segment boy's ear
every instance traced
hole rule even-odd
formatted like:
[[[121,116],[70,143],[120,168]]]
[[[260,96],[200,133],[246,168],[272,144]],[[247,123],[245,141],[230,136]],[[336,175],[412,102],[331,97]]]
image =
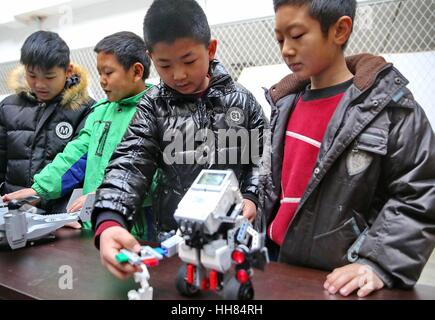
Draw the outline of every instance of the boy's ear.
[[[72,75],[73,69],[73,65],[71,64],[69,64],[66,70],[66,77],[67,79],[71,77]]]
[[[138,81],[143,79],[142,78],[144,71],[144,67],[141,63],[137,62],[132,66],[132,68],[134,77],[134,81]]]
[[[212,61],[215,57],[217,49],[217,40],[215,39],[211,39],[209,44],[208,47],[208,53],[209,61]]]
[[[351,18],[348,16],[343,16],[336,22],[335,26],[334,39],[337,45],[343,46],[348,40],[352,31],[353,22]]]

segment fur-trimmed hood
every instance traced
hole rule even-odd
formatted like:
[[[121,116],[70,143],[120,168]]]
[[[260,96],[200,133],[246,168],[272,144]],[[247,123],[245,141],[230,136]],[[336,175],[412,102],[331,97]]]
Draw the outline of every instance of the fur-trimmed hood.
[[[88,78],[87,73],[84,69],[77,65],[73,64],[72,75],[67,81],[65,85],[65,88],[62,94],[60,104],[64,108],[72,110],[77,110],[90,99],[87,91],[88,83]],[[7,81],[9,88],[19,95],[23,95],[30,99],[34,100],[35,98],[25,78],[25,69],[23,65],[20,65],[11,72]]]

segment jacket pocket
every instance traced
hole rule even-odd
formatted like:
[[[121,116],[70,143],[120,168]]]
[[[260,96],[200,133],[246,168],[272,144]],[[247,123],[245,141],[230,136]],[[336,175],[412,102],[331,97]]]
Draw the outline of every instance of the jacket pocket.
[[[347,255],[348,250],[359,236],[361,233],[355,218],[353,217],[346,221],[340,226],[325,233],[314,236],[310,257],[310,265],[317,268],[329,270],[348,264]]]
[[[372,164],[373,160],[377,157],[386,155],[387,153],[388,132],[386,131],[374,128],[369,128],[358,136],[353,145],[353,148],[347,153],[346,160],[346,169],[349,176],[355,176],[365,171]]]
[[[381,155],[387,155],[387,147],[388,137],[381,134],[376,134],[367,130],[367,132],[362,133],[356,141],[355,149],[358,150],[376,154]]]
[[[387,154],[388,141],[391,121],[390,120],[388,114],[385,112],[379,115],[376,119],[357,136],[354,147],[354,150],[365,151],[372,154],[376,154],[382,156]]]

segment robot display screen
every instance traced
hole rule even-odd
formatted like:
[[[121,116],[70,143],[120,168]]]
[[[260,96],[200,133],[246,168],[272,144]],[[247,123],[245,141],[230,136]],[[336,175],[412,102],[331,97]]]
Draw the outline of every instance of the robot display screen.
[[[198,184],[205,185],[220,186],[224,180],[226,174],[216,173],[206,173],[205,175],[204,173],[198,182]]]

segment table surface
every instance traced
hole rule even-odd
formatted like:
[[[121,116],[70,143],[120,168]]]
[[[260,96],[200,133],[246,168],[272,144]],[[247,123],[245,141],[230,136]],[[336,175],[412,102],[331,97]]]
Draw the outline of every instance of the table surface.
[[[115,278],[100,264],[99,255],[93,244],[91,231],[86,230],[59,229],[56,233],[56,239],[37,243],[31,246],[13,251],[5,247],[0,248],[0,299],[89,299],[93,300],[110,299],[127,299],[127,292],[132,289],[136,289],[140,286],[133,279],[122,281]],[[345,298],[338,295],[331,295],[324,290],[322,286],[328,272],[292,266],[279,263],[269,263],[264,271],[255,270],[253,280],[255,295],[255,299],[263,300],[312,299],[320,300],[337,299],[359,299],[356,295]],[[177,300],[190,299],[180,296],[175,287],[176,274],[181,261],[176,257],[162,260],[159,265],[148,269],[150,273],[150,284],[154,289],[153,299]],[[371,295],[368,299],[435,299],[435,287],[419,285],[412,290],[381,290]],[[73,283],[72,289],[61,289],[65,273],[64,265],[72,271]],[[221,296],[214,292],[203,292],[194,299],[221,299]]]

